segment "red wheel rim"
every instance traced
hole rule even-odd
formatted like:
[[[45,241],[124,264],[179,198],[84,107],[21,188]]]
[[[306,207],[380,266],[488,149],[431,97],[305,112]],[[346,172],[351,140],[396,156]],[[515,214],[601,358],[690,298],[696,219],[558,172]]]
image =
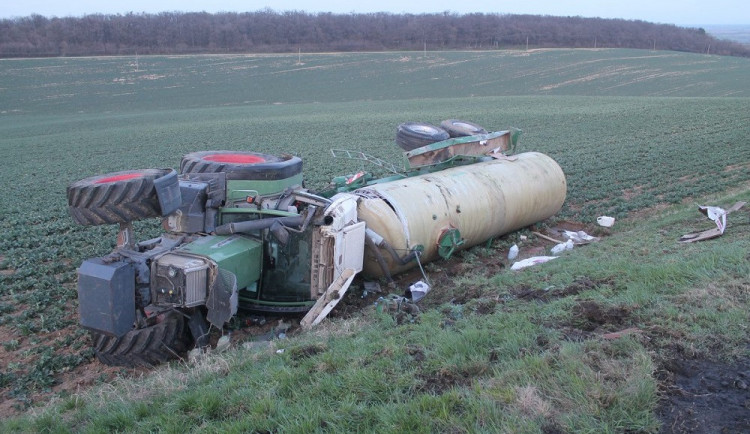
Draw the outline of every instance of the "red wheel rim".
[[[133,179],[142,177],[144,175],[141,173],[126,173],[128,174],[123,174],[110,176],[98,179],[93,183],[98,184],[111,183],[121,181]]]
[[[241,164],[252,164],[265,162],[266,160],[262,157],[254,155],[235,153],[229,153],[227,154],[213,154],[204,156],[203,159],[208,161],[220,163]]]

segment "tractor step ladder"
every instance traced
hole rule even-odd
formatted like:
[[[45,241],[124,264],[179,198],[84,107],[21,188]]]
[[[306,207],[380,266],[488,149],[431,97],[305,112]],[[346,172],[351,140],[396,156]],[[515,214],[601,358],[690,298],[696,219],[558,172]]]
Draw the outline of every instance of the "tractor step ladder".
[[[346,268],[343,272],[328,288],[322,296],[320,296],[315,304],[300,322],[302,328],[308,330],[323,320],[344,296],[357,273],[354,269]]]

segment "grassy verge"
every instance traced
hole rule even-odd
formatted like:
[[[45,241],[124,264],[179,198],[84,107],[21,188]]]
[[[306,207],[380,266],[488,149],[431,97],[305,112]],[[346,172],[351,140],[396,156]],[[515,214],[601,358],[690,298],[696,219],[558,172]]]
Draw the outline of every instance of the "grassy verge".
[[[2,421],[0,431],[65,431],[338,432],[589,432],[658,431],[660,423],[655,413],[660,401],[659,370],[669,359],[698,357],[727,360],[748,356],[747,312],[750,307],[750,218],[746,209],[730,216],[727,232],[720,238],[702,243],[680,244],[676,241],[682,234],[711,226],[692,205],[679,205],[646,218],[619,222],[601,242],[572,250],[555,261],[520,272],[486,273],[486,263],[504,263],[505,246],[518,240],[518,232],[487,247],[463,253],[463,272],[449,277],[442,262],[429,266],[436,287],[429,295],[417,320],[398,323],[393,317],[370,307],[350,318],[331,321],[314,332],[294,335],[271,345],[213,355],[194,364],[173,364],[141,379],[123,380],[65,398],[32,416]],[[750,198],[750,189],[733,196],[707,199],[713,204],[725,205]]]

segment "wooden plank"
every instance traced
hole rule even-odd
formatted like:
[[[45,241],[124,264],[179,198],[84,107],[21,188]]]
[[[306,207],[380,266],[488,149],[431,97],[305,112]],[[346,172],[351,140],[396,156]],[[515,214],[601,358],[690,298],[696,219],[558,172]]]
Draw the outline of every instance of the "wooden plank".
[[[558,244],[563,243],[563,241],[558,240],[545,235],[539,232],[533,231],[532,232],[533,234],[541,238],[549,241],[554,242]]]

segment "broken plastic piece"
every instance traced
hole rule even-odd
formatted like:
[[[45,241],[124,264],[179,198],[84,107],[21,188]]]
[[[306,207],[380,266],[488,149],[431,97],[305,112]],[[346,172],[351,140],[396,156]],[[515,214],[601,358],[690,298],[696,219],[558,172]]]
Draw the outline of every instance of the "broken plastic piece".
[[[370,281],[366,281],[363,283],[364,291],[374,293],[380,293],[383,291],[382,290],[378,282]]]
[[[229,349],[231,343],[230,341],[230,337],[227,335],[225,335],[220,338],[219,339],[214,350],[216,353],[222,352],[228,349]]]
[[[346,185],[352,184],[353,183],[365,175],[365,172],[361,171],[360,171],[350,177],[346,180]]]
[[[417,302],[423,298],[432,288],[426,283],[422,281],[418,281],[409,287],[409,291],[411,298],[413,302]]]
[[[615,222],[615,218],[613,217],[605,216],[601,216],[597,218],[597,222],[600,226],[607,227],[611,227],[613,226]]]
[[[537,257],[532,257],[516,262],[511,266],[511,270],[518,270],[539,264],[547,262],[554,259],[559,258],[556,256],[535,256]]]
[[[558,255],[564,251],[568,250],[572,250],[574,246],[574,242],[570,239],[564,243],[560,243],[551,248],[551,253],[554,255]]]
[[[518,256],[519,252],[519,248],[516,243],[509,249],[508,255],[509,256],[507,256],[509,260],[513,260]]]
[[[576,232],[565,230],[563,233],[568,239],[573,241],[576,244],[587,244],[593,242],[599,241],[599,238],[590,235],[583,231]]]
[[[709,206],[699,206],[699,211],[705,215],[716,224],[719,230],[723,235],[726,225],[726,217],[727,211],[719,207]]]

